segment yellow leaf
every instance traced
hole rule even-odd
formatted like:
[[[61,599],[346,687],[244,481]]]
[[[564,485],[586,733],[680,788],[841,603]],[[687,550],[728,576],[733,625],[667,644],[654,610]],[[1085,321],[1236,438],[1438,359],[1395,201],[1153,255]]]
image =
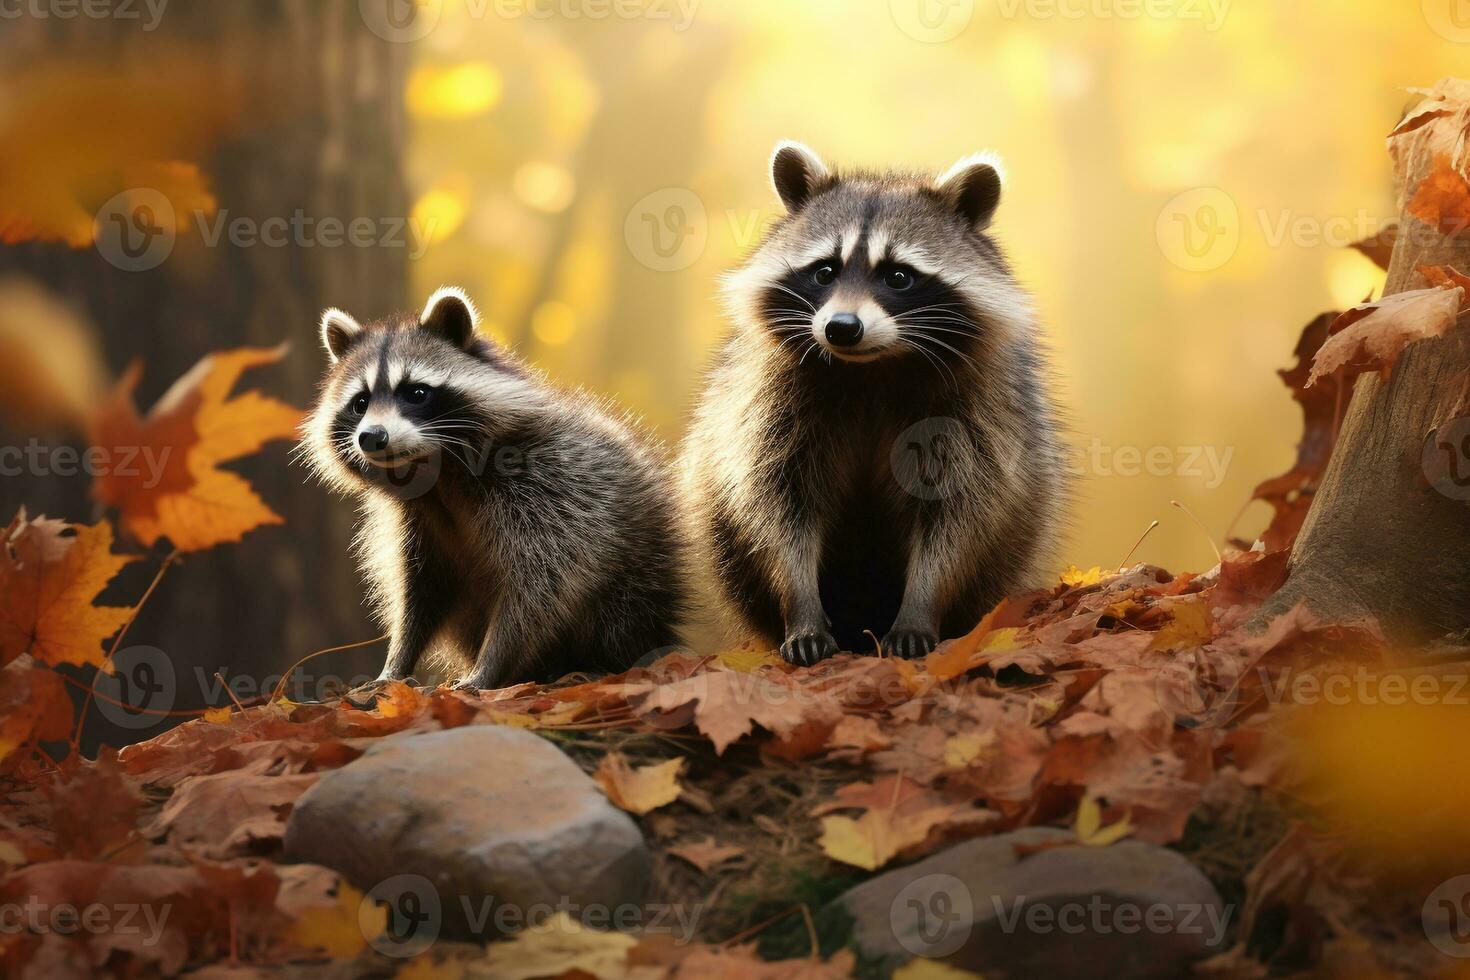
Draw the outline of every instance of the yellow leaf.
[[[7,841],[0,841],[0,865],[11,867],[18,867],[28,863],[24,853],[13,844]]]
[[[223,724],[228,723],[233,712],[229,706],[221,706],[223,707],[210,708],[205,711],[202,717],[204,721],[209,724]]]
[[[287,929],[288,938],[305,948],[321,950],[334,959],[349,959],[358,955],[366,946],[369,938],[379,936],[387,927],[387,909],[373,902],[363,902],[364,895],[345,882],[339,882],[336,904],[307,907]]]
[[[1085,796],[1079,804],[1076,816],[1075,833],[1082,840],[1090,837],[1097,832],[1101,824],[1101,811],[1096,799],[1090,796]]]
[[[741,648],[722,652],[717,655],[718,662],[727,669],[742,673],[751,673],[763,666],[772,665],[779,665],[783,662],[773,650],[757,650]]]
[[[410,960],[398,969],[394,976],[394,980],[463,980],[465,973],[464,964],[459,960],[451,958],[440,959],[428,954],[423,954]]]
[[[882,846],[881,840],[857,820],[841,815],[833,815],[822,818],[822,834],[819,842],[824,852],[834,860],[870,871],[875,870],[893,856],[893,852]],[[871,811],[862,819],[872,815]]]
[[[1101,567],[1095,566],[1085,572],[1072,565],[1062,572],[1060,578],[1061,583],[1072,588],[1088,587],[1099,584],[1105,575]]]
[[[1085,796],[1079,804],[1074,829],[1080,843],[1086,846],[1107,846],[1127,836],[1133,830],[1128,816],[1114,824],[1103,828],[1101,809],[1095,798],[1091,796]]]
[[[1017,649],[1016,638],[1019,632],[1019,627],[1007,627],[990,632],[981,643],[979,649],[986,651],[992,651],[999,652]]]
[[[946,741],[944,749],[944,760],[945,768],[951,770],[964,769],[981,757],[986,749],[990,748],[997,740],[994,731],[977,732],[971,731],[949,737]]]
[[[621,977],[626,974],[628,953],[638,942],[631,936],[616,932],[602,932],[583,926],[562,910],[539,925],[529,927],[507,941],[489,944],[482,960],[473,964],[475,971],[502,980],[534,980],[538,978],[560,977],[578,971],[598,978]]]
[[[594,777],[612,802],[621,809],[641,815],[668,804],[677,799],[681,791],[678,778],[685,764],[684,758],[674,758],[661,763],[635,769],[629,766],[625,758],[618,752],[610,752],[601,760]]]
[[[1171,607],[1172,619],[1154,635],[1148,648],[1152,651],[1190,649],[1201,646],[1209,641],[1212,635],[1210,610],[1201,599],[1177,604]]]
[[[982,975],[954,967],[938,960],[921,958],[910,961],[892,973],[892,980],[983,980]]]

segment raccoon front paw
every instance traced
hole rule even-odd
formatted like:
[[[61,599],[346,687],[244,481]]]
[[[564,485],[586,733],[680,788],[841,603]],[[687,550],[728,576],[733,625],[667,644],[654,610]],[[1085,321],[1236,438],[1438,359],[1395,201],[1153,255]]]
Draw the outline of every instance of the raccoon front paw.
[[[898,657],[904,659],[915,659],[926,655],[933,651],[937,644],[937,636],[925,630],[901,628],[895,627],[883,639],[881,645],[884,656]]]
[[[789,663],[796,666],[811,666],[828,657],[837,651],[837,642],[826,630],[807,630],[791,633],[782,644],[780,650],[782,657]]]

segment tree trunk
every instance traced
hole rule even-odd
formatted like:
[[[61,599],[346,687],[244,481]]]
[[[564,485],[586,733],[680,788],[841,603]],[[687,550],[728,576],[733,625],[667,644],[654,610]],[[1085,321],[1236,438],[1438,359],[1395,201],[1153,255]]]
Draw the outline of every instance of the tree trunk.
[[[1373,372],[1358,378],[1334,452],[1293,549],[1288,582],[1258,615],[1258,622],[1305,602],[1311,612],[1330,622],[1376,619],[1390,636],[1413,642],[1470,628],[1470,479],[1463,476],[1470,461],[1470,410],[1463,398],[1470,369],[1470,342],[1463,327],[1444,338],[1418,342],[1404,352],[1386,382]],[[1426,287],[1420,268],[1442,264],[1470,272],[1470,236],[1464,229],[1428,224],[1408,211],[1445,141],[1431,131],[1442,123],[1431,122],[1396,146],[1400,206],[1399,233],[1392,256],[1385,295]]]
[[[132,22],[84,18],[25,23],[0,42],[0,63],[13,72],[46,60],[78,59],[126,66],[146,77],[150,62],[182,51],[216,71],[220,98],[242,83],[249,111],[210,158],[197,161],[209,176],[221,217],[250,219],[372,219],[380,229],[407,217],[409,204],[400,167],[405,131],[401,95],[410,45],[387,42],[370,31],[355,0],[251,0],[247,3],[175,0],[151,33]],[[115,269],[93,248],[75,251],[50,243],[0,249],[0,270],[28,273],[65,297],[97,323],[108,362],[116,369],[139,357],[146,369],[138,397],[144,411],[169,383],[212,349],[291,343],[283,365],[254,372],[241,382],[305,407],[324,366],[315,327],[321,309],[332,304],[372,317],[406,308],[409,246],[324,244],[292,232],[286,245],[233,245],[227,233],[210,245],[192,221],[167,261],[146,273]],[[372,637],[348,549],[355,512],[308,479],[304,467],[288,464],[288,446],[278,442],[238,467],[285,522],[189,558],[166,578],[128,635],[128,645],[145,644],[165,651],[175,690],[161,693],[151,707],[191,708],[227,700],[213,673],[241,679],[240,693],[248,694],[308,651]],[[85,478],[62,482],[53,476],[9,481],[2,504],[75,520],[92,518]],[[91,712],[86,744],[124,742],[156,733],[161,727],[110,725],[106,712]],[[382,651],[367,650],[309,668],[308,673],[350,675],[375,670]],[[118,586],[134,600],[157,565]]]

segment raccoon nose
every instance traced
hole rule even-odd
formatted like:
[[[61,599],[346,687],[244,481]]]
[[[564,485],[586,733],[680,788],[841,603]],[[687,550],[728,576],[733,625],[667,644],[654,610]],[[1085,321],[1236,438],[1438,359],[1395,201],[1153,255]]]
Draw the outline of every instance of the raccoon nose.
[[[359,445],[364,452],[374,453],[383,451],[387,446],[389,441],[388,431],[381,425],[367,427],[361,430],[358,435]]]
[[[853,313],[840,313],[832,316],[828,321],[825,327],[825,334],[828,341],[839,347],[849,347],[855,345],[861,340],[864,330],[863,322]]]

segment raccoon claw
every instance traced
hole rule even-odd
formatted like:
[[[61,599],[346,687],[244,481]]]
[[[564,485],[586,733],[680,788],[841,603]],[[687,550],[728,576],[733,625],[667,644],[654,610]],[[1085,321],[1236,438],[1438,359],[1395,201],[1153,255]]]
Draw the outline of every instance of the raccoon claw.
[[[934,634],[921,630],[895,628],[886,635],[881,643],[882,651],[885,656],[894,656],[904,659],[916,659],[932,652],[937,644],[937,638]]]
[[[386,687],[389,682],[387,679],[379,678],[359,685],[345,692],[342,696],[343,700],[357,710],[370,711],[376,706],[377,697]]]
[[[781,657],[794,666],[811,666],[828,657],[837,651],[837,643],[831,635],[823,630],[791,634],[781,646]]]
[[[473,673],[463,676],[452,685],[452,690],[474,694],[482,690],[490,689],[494,686],[491,678]]]
[[[341,698],[357,710],[369,711],[375,708],[378,697],[389,684],[400,679],[381,677],[361,684],[344,693]],[[411,687],[422,687],[422,683],[410,675],[400,680]]]

